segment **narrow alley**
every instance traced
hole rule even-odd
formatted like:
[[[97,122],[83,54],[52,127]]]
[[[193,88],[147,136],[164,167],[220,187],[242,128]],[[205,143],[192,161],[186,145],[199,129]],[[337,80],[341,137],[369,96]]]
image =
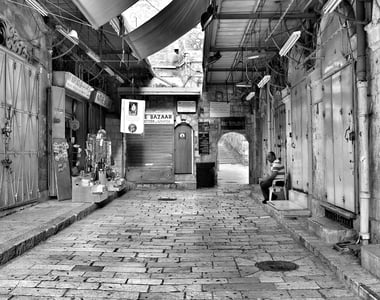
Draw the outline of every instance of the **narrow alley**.
[[[250,196],[251,187],[247,185],[230,186],[192,191],[166,190],[133,190],[60,232],[21,256],[0,267],[0,299],[165,299],[253,299],[359,299],[338,280],[329,268],[310,252],[292,239],[291,235],[263,210],[264,206]],[[292,271],[262,271],[255,264],[264,261],[284,261],[294,263],[299,267]]]

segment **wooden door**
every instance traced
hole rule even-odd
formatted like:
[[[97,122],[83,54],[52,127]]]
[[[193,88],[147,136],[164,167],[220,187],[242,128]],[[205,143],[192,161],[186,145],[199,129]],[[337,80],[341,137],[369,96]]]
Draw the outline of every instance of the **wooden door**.
[[[193,145],[192,141],[193,137],[193,133],[192,129],[189,125],[185,124],[181,124],[175,128],[175,174],[192,174],[193,156]]]
[[[38,128],[40,84],[37,69],[16,56],[7,52],[0,54],[0,126],[8,128],[7,134],[2,134],[0,152],[0,200],[0,207],[3,208],[23,204],[37,199],[39,195],[38,186],[38,139],[39,135]]]

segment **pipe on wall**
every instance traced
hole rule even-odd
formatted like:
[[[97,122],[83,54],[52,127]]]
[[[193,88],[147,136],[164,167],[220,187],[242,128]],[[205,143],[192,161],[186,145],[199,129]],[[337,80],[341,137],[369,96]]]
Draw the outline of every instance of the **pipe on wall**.
[[[370,236],[369,225],[370,197],[369,166],[369,129],[368,106],[368,99],[367,95],[368,91],[368,87],[366,69],[366,38],[363,21],[365,20],[365,5],[363,1],[356,1],[356,21],[357,45],[357,58],[356,73],[358,97],[357,99],[358,103],[358,127],[359,133],[358,137],[359,149],[359,185],[360,217],[360,237],[363,245],[369,244]]]

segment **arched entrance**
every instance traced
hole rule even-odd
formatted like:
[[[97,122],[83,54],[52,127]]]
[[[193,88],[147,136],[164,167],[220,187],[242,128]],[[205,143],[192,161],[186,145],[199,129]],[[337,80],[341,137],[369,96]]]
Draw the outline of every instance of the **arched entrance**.
[[[249,144],[247,140],[244,135],[237,133],[231,132],[225,134],[219,139],[218,146],[218,157],[217,161],[218,165],[217,167],[218,175],[218,185],[229,184],[249,184]]]

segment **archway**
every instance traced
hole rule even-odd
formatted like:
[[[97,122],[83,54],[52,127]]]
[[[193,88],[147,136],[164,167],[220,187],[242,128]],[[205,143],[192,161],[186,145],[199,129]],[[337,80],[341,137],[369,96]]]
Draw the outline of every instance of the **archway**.
[[[218,185],[231,184],[249,184],[249,143],[244,135],[234,132],[230,132],[225,134],[219,139],[218,144],[217,174],[218,181]]]

